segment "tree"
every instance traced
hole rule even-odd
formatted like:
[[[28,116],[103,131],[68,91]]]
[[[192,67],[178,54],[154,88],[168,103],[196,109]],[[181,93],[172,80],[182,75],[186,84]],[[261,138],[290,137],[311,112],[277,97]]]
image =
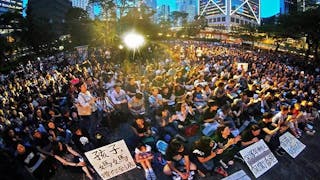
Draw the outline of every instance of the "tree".
[[[232,34],[234,37],[238,37],[244,40],[245,41],[250,41],[251,43],[252,48],[254,48],[254,46],[255,42],[262,39],[262,36],[258,35],[258,28],[255,26],[249,25],[248,24],[240,26],[233,30]]]
[[[103,20],[102,21],[98,20],[94,20],[94,27],[98,29],[93,29],[93,33],[95,37],[92,39],[97,40],[102,40],[104,46],[110,45],[114,45],[114,43],[117,37],[117,28],[116,5],[113,0],[90,0],[90,3],[94,3],[98,5],[102,9],[102,13],[100,15]]]
[[[77,46],[78,45],[88,44],[90,37],[90,33],[88,33],[90,29],[91,22],[90,22],[88,13],[84,10],[80,8],[70,8],[66,15],[66,18],[67,34],[70,34],[71,36],[72,41],[73,45]]]
[[[181,26],[185,26],[187,23],[187,21],[188,13],[177,11],[173,11],[171,14],[171,18],[174,26],[177,26],[179,23]]]

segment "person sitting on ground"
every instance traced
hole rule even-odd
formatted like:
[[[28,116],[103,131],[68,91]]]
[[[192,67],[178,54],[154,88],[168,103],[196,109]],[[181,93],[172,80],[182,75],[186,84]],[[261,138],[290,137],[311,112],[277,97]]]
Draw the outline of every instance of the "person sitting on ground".
[[[223,149],[219,149],[217,143],[214,142],[211,138],[206,136],[203,136],[198,140],[194,142],[191,159],[195,161],[192,162],[195,162],[198,168],[203,174],[204,175],[208,173],[213,173],[213,171],[225,177],[229,175],[227,173],[221,166],[217,167],[216,164],[216,159],[215,157],[223,152]]]
[[[167,160],[167,164],[164,166],[163,170],[164,174],[169,175],[167,176],[176,175],[180,177],[180,178],[185,180],[192,176],[191,170],[192,171],[198,170],[197,169],[196,165],[191,162],[189,158],[189,153],[188,151],[183,144],[176,139],[173,139],[169,144],[167,150],[166,149],[165,159]]]
[[[145,105],[143,95],[140,93],[136,93],[131,99],[128,103],[128,107],[130,111],[133,116],[137,116],[145,114]]]
[[[69,146],[58,141],[56,141],[53,145],[53,150],[52,154],[54,158],[64,165],[75,167],[81,167],[82,170],[90,180],[94,179],[93,178],[91,175],[87,166],[80,154],[78,153],[70,147]]]
[[[277,114],[272,117],[272,121],[275,125],[276,124],[280,125],[280,130],[278,131],[282,134],[287,131],[288,127],[288,121],[287,121],[289,109],[288,106],[283,105],[280,107],[281,111],[277,113]]]
[[[269,112],[267,112],[263,114],[263,118],[262,120],[258,122],[258,124],[262,131],[261,132],[261,138],[266,142],[272,152],[273,150],[277,155],[282,156],[285,154],[285,153],[281,147],[280,148],[280,143],[279,139],[280,135],[281,121],[278,122],[278,124],[273,123],[272,120],[273,115]]]
[[[16,148],[16,152],[17,152],[16,158],[26,166],[27,170],[31,173],[38,179],[47,179],[50,172],[49,171],[51,170],[49,161],[46,161],[46,156],[45,156],[32,147],[27,147],[20,143],[18,143]]]
[[[138,116],[132,124],[132,126],[131,124],[134,133],[138,138],[141,141],[145,143],[149,143],[147,142],[153,143],[153,140],[151,128],[148,122],[146,122],[143,116]]]
[[[239,135],[235,137],[232,135],[229,127],[224,125],[220,125],[222,126],[219,126],[215,133],[215,135],[211,138],[216,142],[217,142],[219,148],[224,150],[222,154],[220,154],[217,158],[221,161],[219,161],[224,168],[228,168],[228,165],[230,165],[230,166],[234,164],[234,161],[233,160],[235,156],[239,151],[240,150],[240,146],[238,144],[241,140],[241,136]],[[226,162],[225,164],[226,161],[228,164],[227,166]]]
[[[242,137],[241,144],[244,147],[246,147],[259,141],[261,138],[262,137],[260,133],[261,132],[261,128],[256,124],[254,124],[250,126],[250,128],[242,133],[241,136]]]
[[[135,161],[141,165],[145,171],[145,176],[147,180],[155,180],[156,178],[156,176],[154,172],[152,167],[151,162],[153,158],[153,155],[151,151],[151,146],[141,143],[139,143],[137,147],[135,149]]]

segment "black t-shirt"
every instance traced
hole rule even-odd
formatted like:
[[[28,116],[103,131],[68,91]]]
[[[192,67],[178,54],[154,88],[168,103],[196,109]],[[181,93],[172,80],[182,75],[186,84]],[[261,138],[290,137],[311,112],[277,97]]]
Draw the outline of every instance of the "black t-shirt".
[[[183,152],[173,152],[169,150],[166,152],[165,159],[168,161],[179,162],[182,158],[183,160],[184,156],[189,155],[189,153],[187,149],[185,148],[187,147],[185,147]]]
[[[229,139],[234,138],[234,137],[230,132],[230,135],[226,138],[224,138],[220,135],[216,134],[213,136],[213,140],[218,143],[219,148],[223,148],[224,145],[226,145]]]
[[[144,122],[144,127],[143,128],[139,127],[137,123],[135,121],[132,123],[132,127],[136,129],[139,134],[147,132],[149,128],[149,124],[146,122]]]
[[[261,133],[262,133],[262,130],[258,136],[255,136],[253,135],[251,130],[249,129],[245,131],[241,134],[241,136],[242,142],[246,142],[250,141],[254,138],[256,137],[260,139],[263,137]]]
[[[263,138],[268,134],[264,132],[263,129],[264,128],[269,128],[267,129],[272,130],[276,128],[272,125],[272,122],[267,123],[262,120],[258,122],[258,125],[261,129],[261,133],[260,133]]]
[[[131,93],[136,93],[136,91],[138,88],[136,84],[133,85],[129,84],[128,84],[125,89],[127,91]],[[133,97],[133,95],[128,95],[131,97]]]
[[[210,111],[210,108],[206,110],[203,115],[203,120],[211,119],[215,117],[217,112],[218,111]]]
[[[20,162],[24,163],[24,165],[30,168],[34,166],[40,158],[40,156],[37,152],[37,151],[32,148],[26,147],[25,148],[25,153],[23,154],[19,154],[18,153],[17,158]]]

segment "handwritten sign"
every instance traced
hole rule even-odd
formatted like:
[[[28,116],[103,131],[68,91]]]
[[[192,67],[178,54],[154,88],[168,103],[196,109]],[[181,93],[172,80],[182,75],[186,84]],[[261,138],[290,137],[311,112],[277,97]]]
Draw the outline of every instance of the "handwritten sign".
[[[278,160],[277,160],[263,140],[261,140],[240,151],[241,156],[243,157],[245,161],[249,168],[256,178],[257,178],[263,174],[276,164],[278,163]]]
[[[247,72],[248,70],[248,63],[237,63],[237,69],[240,70]]]
[[[290,133],[288,132],[279,137],[281,147],[292,157],[295,158],[303,151],[306,146],[302,143]]]
[[[223,180],[251,180],[251,178],[242,170],[240,170],[236,172],[229,176],[222,179]]]
[[[85,154],[89,161],[103,180],[109,179],[116,176],[128,171],[129,171],[135,168],[136,166],[130,153],[124,141],[125,140],[121,140],[116,142],[87,152]]]

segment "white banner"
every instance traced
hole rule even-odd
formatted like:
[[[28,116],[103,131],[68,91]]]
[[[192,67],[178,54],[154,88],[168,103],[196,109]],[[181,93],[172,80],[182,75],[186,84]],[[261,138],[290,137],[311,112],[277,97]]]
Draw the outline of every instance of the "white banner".
[[[242,70],[246,72],[248,71],[248,63],[237,63],[237,68],[238,70]]]
[[[295,137],[292,134],[288,132],[287,132],[284,134],[279,138],[281,147],[292,157],[295,158],[303,151],[306,146],[302,143]]]
[[[241,156],[243,157],[250,170],[251,170],[255,177],[257,178],[263,174],[276,164],[278,163],[278,161],[263,140],[261,140],[240,151]]]
[[[114,143],[86,152],[85,154],[89,161],[103,180],[106,180],[136,168],[136,165],[123,139]]]
[[[85,46],[78,46],[74,48],[77,50],[77,51],[81,61],[81,63],[87,59],[88,55],[88,45],[83,45]]]
[[[240,170],[236,172],[229,176],[222,179],[223,180],[251,180],[251,178],[242,170]]]

